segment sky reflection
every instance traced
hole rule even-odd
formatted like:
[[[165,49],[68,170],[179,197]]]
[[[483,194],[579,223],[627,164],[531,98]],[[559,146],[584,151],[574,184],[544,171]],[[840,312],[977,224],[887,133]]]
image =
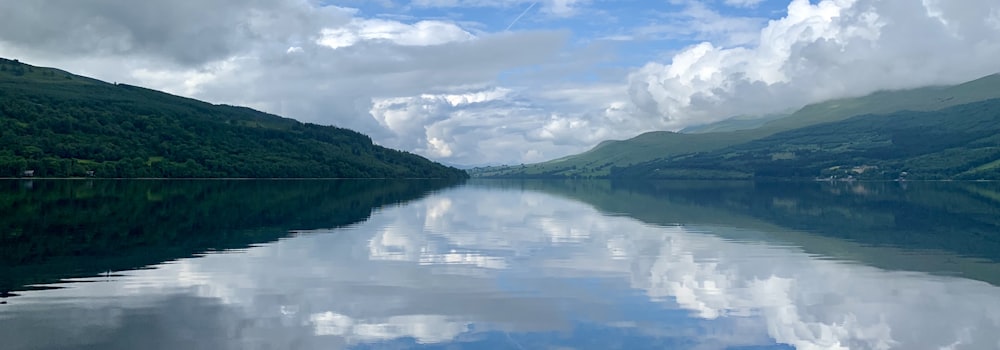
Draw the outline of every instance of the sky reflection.
[[[162,264],[153,269],[124,272],[122,277],[91,278],[64,289],[28,292],[0,307],[0,337],[14,348],[298,348],[439,347],[496,348],[665,348],[720,349],[741,347],[819,349],[991,349],[1000,347],[1000,289],[985,282],[907,271],[888,271],[853,262],[814,256],[786,243],[725,239],[741,228],[691,225],[657,226],[626,217],[605,215],[586,204],[537,192],[467,186],[435,194],[418,201],[378,210],[368,221],[340,229],[298,232],[294,237],[237,252],[214,254]]]

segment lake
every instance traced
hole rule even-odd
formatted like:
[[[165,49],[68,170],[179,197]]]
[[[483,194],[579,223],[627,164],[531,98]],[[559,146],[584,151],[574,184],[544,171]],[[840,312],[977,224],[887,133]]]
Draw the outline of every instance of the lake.
[[[1000,349],[1000,183],[826,183],[538,181],[472,181],[462,184],[434,181],[355,180],[235,181],[0,180],[0,349],[838,349]]]

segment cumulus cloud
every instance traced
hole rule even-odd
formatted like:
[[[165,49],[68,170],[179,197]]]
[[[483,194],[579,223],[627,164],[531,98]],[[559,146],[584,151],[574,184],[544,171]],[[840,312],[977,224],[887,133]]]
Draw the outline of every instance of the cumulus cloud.
[[[370,114],[393,135],[385,137],[383,144],[415,151],[454,163],[474,165],[500,162],[510,164],[545,161],[589,146],[606,139],[630,137],[643,120],[631,118],[633,110],[623,92],[608,92],[621,89],[616,85],[604,86],[578,87],[569,86],[536,93],[527,93],[503,87],[493,87],[460,94],[423,94],[418,96],[374,99]],[[539,106],[558,106],[560,113]],[[604,109],[590,109],[596,106]]]
[[[455,136],[450,129],[453,123],[449,123],[465,111],[476,110],[482,112],[496,105],[491,103],[506,98],[510,90],[498,88],[461,94],[425,94],[413,97],[386,98],[374,99],[370,113],[381,125],[393,133],[393,138],[386,142],[395,147],[414,149],[422,153],[441,158],[449,158],[455,154],[450,143],[455,141]],[[503,113],[494,109],[491,113]]]
[[[554,58],[567,40],[566,32],[542,31],[491,34],[481,32],[474,34],[455,21],[437,20],[404,21],[361,17],[355,9],[319,5],[306,0],[250,1],[213,0],[199,3],[181,2],[148,3],[118,0],[64,3],[55,1],[23,2],[0,0],[0,54],[36,64],[50,65],[106,80],[135,84],[215,102],[248,106],[308,122],[339,125],[370,134],[376,142],[399,147],[433,157],[447,157],[463,147],[450,144],[455,137],[431,135],[418,143],[393,142],[394,135],[403,129],[394,128],[369,114],[376,99],[435,94],[464,94],[490,86],[501,72],[527,65],[539,64]]]
[[[884,1],[862,0],[825,0],[815,3],[805,0],[794,0],[789,4],[786,17],[771,21],[760,32],[755,45],[730,47],[704,42],[685,49],[675,55],[669,63],[650,63],[630,74],[630,90],[634,103],[649,115],[661,118],[664,127],[675,129],[689,125],[714,121],[736,115],[757,114],[776,111],[826,99],[867,94],[882,89],[895,89],[961,82],[1000,71],[1000,66],[994,58],[1000,53],[1000,28],[992,23],[1000,4],[987,0],[955,2],[894,0]]]
[[[239,69],[197,85],[199,95],[211,100],[247,105],[301,120],[347,127],[371,134],[378,143],[390,144],[391,129],[387,129],[369,114],[373,98],[380,96],[408,96],[447,91],[464,86],[479,86],[490,81],[501,71],[545,59],[557,49],[564,37],[561,33],[536,33],[479,36],[472,40],[463,39],[435,45],[401,45],[388,40],[361,40],[335,49],[319,44],[304,46],[301,52],[290,54],[283,51],[238,60]],[[526,50],[513,51],[515,46]],[[405,40],[402,36],[393,40]]]
[[[544,161],[585,150],[606,139],[623,139],[652,130],[674,130],[736,116],[775,112],[826,99],[865,94],[877,90],[959,82],[1000,71],[1000,4],[989,0],[950,1],[938,0],[791,0],[784,16],[769,21],[732,8],[763,6],[754,0],[716,2],[674,0],[662,5],[677,10],[667,14],[623,12],[606,3],[583,0],[425,0],[385,3],[376,10],[325,5],[311,0],[225,0],[149,2],[118,0],[71,1],[43,0],[34,1],[0,0],[0,55],[35,64],[53,66],[105,80],[140,85],[218,103],[243,105],[303,121],[347,127],[371,135],[375,142],[455,164],[512,164]],[[541,11],[540,18],[525,27],[554,29],[504,31],[512,19],[534,3],[525,20]],[[493,19],[455,13],[483,13],[483,9],[504,11],[510,18]],[[638,46],[647,51],[638,59],[628,54]],[[347,1],[340,4],[379,6],[363,1]],[[593,13],[609,21],[594,21]],[[612,43],[600,37],[620,39]]]

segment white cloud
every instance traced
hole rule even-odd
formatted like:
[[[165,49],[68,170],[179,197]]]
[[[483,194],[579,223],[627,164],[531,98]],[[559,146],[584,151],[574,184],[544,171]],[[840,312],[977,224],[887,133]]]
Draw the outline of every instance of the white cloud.
[[[377,121],[394,135],[392,139],[384,141],[386,145],[411,149],[439,158],[449,158],[455,154],[449,142],[454,142],[455,138],[449,135],[448,121],[464,111],[482,109],[482,105],[505,98],[509,90],[497,88],[487,90],[475,91],[463,94],[442,94],[436,95],[428,94],[412,97],[388,98],[374,99],[370,113]]]
[[[550,0],[544,2],[548,5],[547,10],[553,14],[559,16],[569,16],[575,14],[577,10],[577,6],[584,1],[582,0]]]
[[[958,2],[893,0],[883,1],[861,0],[824,0],[814,4],[806,0],[795,0],[790,3],[786,17],[771,21],[760,32],[755,45],[731,47],[720,46],[707,42],[692,46],[676,54],[670,63],[650,63],[630,75],[632,97],[637,106],[649,114],[663,119],[665,128],[677,129],[689,125],[714,121],[736,115],[766,113],[832,98],[865,94],[881,89],[910,88],[933,84],[956,83],[1000,71],[1000,67],[993,58],[1000,54],[1000,30],[990,24],[989,14],[1000,8],[1000,3],[984,0]]]
[[[511,88],[496,87],[459,94],[423,94],[418,96],[374,99],[370,114],[393,135],[382,140],[384,145],[409,149],[441,159],[462,164],[506,163],[511,164],[538,162],[581,149],[606,139],[630,137],[641,120],[632,118],[632,110],[627,102],[623,85],[604,86],[555,88],[537,93],[516,92]],[[546,107],[560,106],[565,113],[546,112]],[[608,89],[621,91],[613,93]]]
[[[200,87],[226,75],[236,74],[240,65],[237,58],[233,58],[222,61],[214,62],[197,69],[179,69],[169,70],[146,68],[135,68],[129,73],[132,79],[146,82],[146,87],[169,91],[180,95],[189,96],[196,95],[201,92]],[[301,52],[301,48],[294,47],[288,49],[287,53],[296,53]]]
[[[67,2],[56,0],[39,0],[28,3],[15,0],[0,0],[0,42],[22,50],[30,57],[36,56],[43,60],[64,59],[68,60],[101,56],[110,63],[138,59],[149,60],[166,69],[181,66],[192,67],[245,54],[264,45],[281,44],[282,50],[312,35],[324,26],[336,26],[344,23],[354,15],[354,10],[333,6],[316,6],[311,1],[295,0],[270,1],[266,0],[207,0],[195,2],[136,2],[121,0],[104,0]]]
[[[677,3],[684,6],[683,10],[667,14],[664,18],[651,24],[642,25],[633,30],[636,37],[658,40],[698,40],[712,42],[717,45],[729,47],[756,43],[760,30],[768,21],[764,18],[749,17],[737,15],[724,15],[700,1],[687,0]]]
[[[755,7],[760,4],[763,0],[724,0],[727,5],[739,7]]]
[[[400,22],[377,19],[353,19],[348,25],[332,28],[326,28],[321,31],[320,36],[317,40],[318,44],[335,49],[354,45],[360,41],[376,41],[383,40],[400,45],[413,46],[419,46],[438,45],[450,42],[469,40],[475,38],[472,34],[452,23],[437,21],[420,21],[413,24],[405,24]]]
[[[502,29],[535,0],[420,0],[390,4],[378,10],[328,6],[309,0],[206,0],[198,3],[101,0],[80,2],[0,0],[0,54],[34,64],[53,66],[105,80],[146,86],[213,102],[248,106],[299,120],[348,127],[370,135],[377,143],[460,164],[531,163],[581,152],[606,139],[624,139],[650,130],[674,130],[738,115],[780,111],[825,99],[865,94],[877,90],[959,82],[1000,71],[1000,5],[992,0],[856,0],[790,1],[785,16],[768,21],[726,6],[762,6],[755,0],[702,1],[674,0],[661,5],[676,10],[665,14],[656,6],[642,9],[590,0],[541,0],[525,17],[531,28],[554,28],[550,31]],[[445,13],[439,17],[420,17],[420,12]],[[639,59],[629,54],[638,47],[644,52]],[[345,1],[363,8],[371,2]]]
[[[567,40],[567,32],[538,31],[493,34],[467,31],[454,21],[438,20],[401,21],[361,17],[354,9],[318,5],[309,1],[294,0],[241,2],[229,0],[211,0],[202,7],[191,7],[181,3],[150,4],[118,0],[102,0],[98,3],[75,3],[64,6],[45,0],[26,6],[14,1],[0,0],[0,53],[35,64],[54,66],[105,80],[145,86],[212,102],[247,106],[299,120],[350,128],[369,134],[378,142],[439,159],[463,152],[471,157],[467,148],[441,133],[443,129],[424,131],[420,123],[437,122],[404,110],[377,120],[371,114],[373,100],[402,96],[443,95],[446,108],[463,108],[455,99],[497,98],[474,95],[491,84],[500,73],[514,68],[544,63],[554,58]],[[413,142],[396,142],[396,133],[417,129],[420,139]],[[93,29],[75,31],[76,39],[61,34],[63,23],[78,23],[79,27]],[[31,20],[37,12],[50,12],[51,21]],[[218,14],[218,18],[200,20],[202,13]],[[175,37],[187,40],[185,46],[173,46]],[[189,36],[191,30],[205,32]]]

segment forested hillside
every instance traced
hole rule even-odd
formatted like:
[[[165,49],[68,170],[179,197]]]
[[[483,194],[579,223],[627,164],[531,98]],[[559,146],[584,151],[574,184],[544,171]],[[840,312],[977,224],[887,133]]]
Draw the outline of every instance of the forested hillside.
[[[419,156],[374,145],[368,136],[342,128],[304,123],[242,107],[211,104],[134,86],[107,83],[50,68],[35,67],[13,60],[0,59],[0,177],[32,175],[38,177],[74,177],[83,176],[128,178],[145,177],[189,178],[193,177],[292,178],[461,178],[467,176],[463,171],[435,163]]]
[[[755,119],[743,117],[691,128],[684,132],[655,131],[642,134],[628,140],[606,141],[585,152],[546,162],[521,166],[504,166],[472,169],[472,176],[487,177],[560,178],[601,178],[611,176],[611,168],[627,168],[647,163],[661,164],[666,161],[705,152],[710,152],[764,138],[777,133],[820,124],[836,122],[860,115],[881,115],[904,111],[934,111],[970,103],[1000,98],[1000,75],[995,74],[961,84],[950,86],[933,86],[907,90],[882,91],[864,96],[827,101],[806,106],[790,114],[765,116]],[[682,176],[732,177],[740,174],[727,173],[710,173],[702,171],[697,174],[686,174]],[[650,177],[650,174],[636,172],[629,176]]]
[[[1000,180],[1000,98],[952,107],[938,111],[928,112],[903,111],[885,115],[865,115],[838,122],[814,125],[780,133],[761,139],[711,152],[658,160],[612,170],[612,177],[687,179],[726,178],[806,178],[923,179]]]

